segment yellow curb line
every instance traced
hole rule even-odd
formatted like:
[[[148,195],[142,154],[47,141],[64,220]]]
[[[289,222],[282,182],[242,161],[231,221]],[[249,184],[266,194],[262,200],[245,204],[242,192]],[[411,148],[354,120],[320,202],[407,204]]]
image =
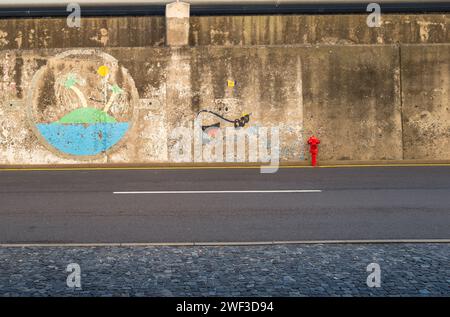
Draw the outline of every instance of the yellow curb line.
[[[429,164],[365,164],[359,165],[355,164],[351,165],[352,164],[346,165],[331,165],[319,166],[319,168],[345,168],[366,167],[450,167],[450,164],[440,163],[431,163]],[[295,168],[295,166],[286,166],[283,168]],[[310,166],[309,166],[311,168],[315,168]]]
[[[169,166],[165,167],[160,167],[66,167],[44,168],[0,168],[0,172],[17,171],[90,171],[113,170],[203,170],[226,169],[272,169],[277,167],[270,166],[178,166]],[[442,163],[435,164],[432,163],[428,164],[365,164],[359,165],[355,164],[343,165],[327,165],[314,167],[310,166],[291,166],[287,165],[278,167],[280,169],[300,169],[333,168],[349,168],[372,167],[450,167],[450,164]]]

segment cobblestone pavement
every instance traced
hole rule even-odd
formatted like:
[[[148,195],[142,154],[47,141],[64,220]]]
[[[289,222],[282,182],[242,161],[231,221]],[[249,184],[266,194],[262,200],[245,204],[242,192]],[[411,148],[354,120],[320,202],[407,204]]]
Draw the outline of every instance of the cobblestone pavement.
[[[56,247],[0,248],[0,296],[287,296],[450,296],[450,244],[418,244],[326,245],[311,245],[234,246],[218,247]],[[67,277],[66,266],[71,263],[78,263],[81,268],[81,289],[71,289],[66,284]],[[365,270],[372,261],[381,266],[381,288],[369,288],[366,283],[369,273]]]

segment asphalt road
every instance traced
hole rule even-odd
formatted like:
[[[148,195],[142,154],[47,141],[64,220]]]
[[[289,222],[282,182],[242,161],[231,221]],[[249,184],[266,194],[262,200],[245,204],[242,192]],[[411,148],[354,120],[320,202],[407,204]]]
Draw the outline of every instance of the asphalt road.
[[[450,167],[378,167],[374,168],[282,169],[277,174],[260,174],[258,169],[178,170],[112,170],[90,171],[0,171],[0,243],[143,243],[188,242],[237,242],[270,241],[416,239],[450,239]],[[137,192],[152,192],[139,194],[114,194],[114,192]],[[297,190],[315,190],[319,192],[297,192]],[[226,191],[213,193],[209,191]]]

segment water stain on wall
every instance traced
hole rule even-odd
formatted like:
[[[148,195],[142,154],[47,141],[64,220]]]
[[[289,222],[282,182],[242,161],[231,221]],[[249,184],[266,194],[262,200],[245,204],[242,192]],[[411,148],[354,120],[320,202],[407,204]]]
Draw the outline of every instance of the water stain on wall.
[[[57,104],[57,100],[55,94],[55,79],[54,70],[51,68],[47,68],[43,76],[42,86],[39,90],[38,101],[37,108],[39,113],[45,113],[47,109],[53,105]]]
[[[17,98],[21,98],[23,97],[22,80],[22,73],[23,59],[19,54],[16,58],[14,70],[14,80],[16,84],[16,96]]]

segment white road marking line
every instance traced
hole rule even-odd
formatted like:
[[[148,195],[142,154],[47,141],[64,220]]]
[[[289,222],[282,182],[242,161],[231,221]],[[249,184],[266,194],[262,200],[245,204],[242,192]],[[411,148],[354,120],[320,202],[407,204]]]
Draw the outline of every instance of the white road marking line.
[[[113,192],[113,194],[232,194],[237,193],[235,194],[256,193],[321,193],[321,190],[220,190],[222,191],[215,190],[210,191],[139,191],[117,192]]]

